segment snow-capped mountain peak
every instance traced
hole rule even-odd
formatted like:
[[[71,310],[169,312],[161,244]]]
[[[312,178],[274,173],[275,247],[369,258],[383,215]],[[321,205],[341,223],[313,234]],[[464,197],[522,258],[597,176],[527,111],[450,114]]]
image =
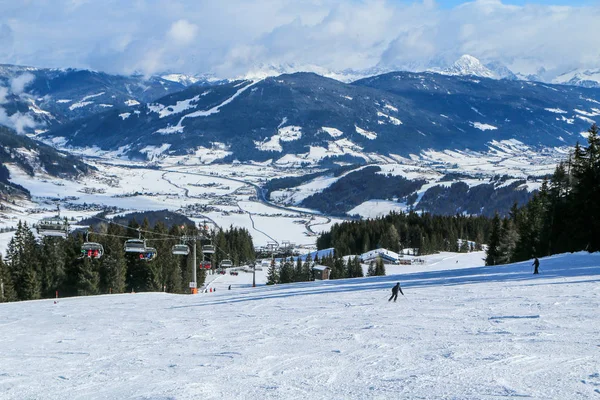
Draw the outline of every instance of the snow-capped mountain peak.
[[[600,87],[600,68],[596,69],[591,69],[587,70],[579,69],[573,70],[558,76],[552,82],[554,83],[572,85],[587,87]]]
[[[482,64],[478,59],[470,55],[465,54],[458,59],[453,65],[443,71],[443,73],[450,75],[471,75],[480,77],[491,78],[496,78],[495,74],[489,69]]]

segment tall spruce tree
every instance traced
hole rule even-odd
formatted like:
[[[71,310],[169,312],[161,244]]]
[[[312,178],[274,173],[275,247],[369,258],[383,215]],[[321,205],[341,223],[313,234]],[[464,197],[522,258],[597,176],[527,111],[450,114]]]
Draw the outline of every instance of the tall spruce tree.
[[[8,266],[3,261],[0,253],[0,302],[17,301],[17,295],[15,291],[13,286],[12,279]]]
[[[487,249],[486,254],[485,264],[489,266],[497,265],[499,261],[500,257],[500,252],[499,245],[500,247],[501,224],[500,216],[496,213],[492,221],[492,228],[490,238]]]
[[[279,275],[277,270],[276,265],[274,260],[271,260],[267,275],[267,285],[273,285],[278,283],[279,281]]]

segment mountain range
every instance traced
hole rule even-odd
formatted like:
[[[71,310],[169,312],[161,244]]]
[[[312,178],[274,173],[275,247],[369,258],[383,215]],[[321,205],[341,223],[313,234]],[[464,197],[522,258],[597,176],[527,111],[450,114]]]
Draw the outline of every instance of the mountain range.
[[[586,140],[585,132],[600,114],[600,88],[524,81],[500,64],[484,65],[473,57],[464,56],[450,68],[441,71],[384,73],[346,83],[313,73],[297,73],[229,81],[207,76],[190,77],[173,73],[155,77],[111,75],[95,71],[43,69],[4,65],[0,67],[0,123],[68,152],[160,162],[169,159],[191,164],[221,162],[271,163],[279,167],[313,166],[326,169],[354,165],[335,184],[309,197],[294,199],[293,193],[299,186],[311,184],[300,179],[278,195],[277,200],[292,205],[299,205],[338,215],[359,213],[361,205],[370,199],[394,199],[408,207],[443,213],[459,212],[492,214],[498,208],[507,210],[514,201],[523,203],[551,168],[538,169],[538,156],[558,161],[575,142]],[[376,168],[360,169],[365,165],[423,165],[436,171],[424,180],[407,170],[398,176]],[[27,153],[28,146],[2,139],[6,163]],[[64,169],[52,172],[53,161],[37,168],[50,173],[65,173]],[[586,76],[574,74],[563,77],[571,81]],[[87,171],[84,167],[76,167],[74,177]],[[65,159],[65,153],[58,153],[50,159]],[[5,173],[4,184],[11,183]]]
[[[221,161],[272,161],[281,165],[317,164],[331,160],[359,162],[372,161],[379,157],[408,157],[426,150],[463,150],[486,151],[492,141],[515,140],[538,149],[570,146],[583,139],[580,133],[586,131],[600,113],[600,89],[458,75],[446,75],[429,72],[423,73],[395,72],[359,80],[349,84],[310,73],[300,73],[270,77],[257,81],[236,81],[213,85],[193,85],[146,103],[125,105],[53,126],[40,137],[66,147],[97,149],[143,159],[172,155],[197,155],[200,160],[207,151],[221,151]]]

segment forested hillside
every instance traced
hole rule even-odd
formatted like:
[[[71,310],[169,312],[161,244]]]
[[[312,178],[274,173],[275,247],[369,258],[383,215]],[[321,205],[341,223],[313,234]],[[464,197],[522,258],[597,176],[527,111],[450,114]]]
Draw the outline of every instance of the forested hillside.
[[[466,245],[466,240],[474,242],[479,246],[488,241],[491,225],[491,219],[481,216],[476,217],[459,215],[451,216],[435,216],[427,213],[421,214],[414,212],[407,213],[392,213],[383,218],[346,222],[334,225],[330,231],[322,234],[316,242],[319,249],[334,247],[337,255],[360,254],[373,249],[384,248],[397,252],[404,248],[418,249],[418,254],[429,254],[439,251],[469,251],[473,249]],[[459,249],[459,238],[465,245]]]
[[[60,152],[49,146],[29,138],[25,136],[19,135],[14,131],[6,127],[0,125],[0,194],[13,194],[29,195],[29,192],[24,188],[9,181],[10,175],[9,170],[5,167],[8,163],[16,165],[32,177],[35,172],[44,172],[53,176],[73,178],[81,174],[86,174],[93,169],[83,162],[77,157],[66,153]]]
[[[503,219],[496,215],[493,221],[486,263],[492,265],[514,262],[553,254],[586,250],[590,252],[600,251],[600,141],[598,125],[594,124],[588,131],[587,146],[577,144],[568,160],[558,165],[550,181],[545,183],[539,192],[523,208],[513,207],[509,216]]]
[[[77,232],[65,238],[44,236],[41,240],[37,240],[31,228],[25,223],[19,222],[17,229],[9,244],[5,260],[0,257],[0,276],[4,286],[0,301],[25,300],[54,297],[57,291],[62,296],[89,295],[135,291],[166,291],[172,293],[183,293],[188,291],[188,282],[192,281],[192,251],[188,257],[171,254],[172,246],[181,243],[182,235],[197,236],[201,234],[194,226],[173,226],[170,230],[161,222],[150,227],[146,219],[141,226],[134,221],[130,222],[128,227],[112,223],[104,224],[97,232],[90,231],[86,239],[84,232]],[[217,265],[225,258],[232,259],[235,264],[254,260],[253,240],[245,229],[230,228],[229,230],[216,232],[201,232],[208,239],[196,241],[198,260],[206,259]],[[139,238],[141,234],[148,245],[156,248],[157,256],[153,261],[144,260],[136,253],[126,253],[123,246],[126,239]],[[105,253],[100,257],[90,257],[82,251],[82,246],[86,241],[100,243]],[[215,253],[204,258],[202,244],[213,243],[216,249]],[[197,279],[199,286],[203,284],[206,272],[199,267]]]

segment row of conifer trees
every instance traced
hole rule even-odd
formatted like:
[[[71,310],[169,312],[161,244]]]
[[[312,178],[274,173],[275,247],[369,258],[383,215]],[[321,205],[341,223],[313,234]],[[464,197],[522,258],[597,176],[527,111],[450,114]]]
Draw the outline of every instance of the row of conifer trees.
[[[65,238],[55,237],[36,238],[30,226],[20,221],[14,235],[9,243],[5,258],[0,257],[0,301],[25,300],[67,296],[146,291],[164,291],[174,293],[188,292],[192,274],[193,261],[190,241],[190,256],[172,255],[171,249],[174,244],[180,244],[182,235],[203,236],[208,239],[196,241],[198,262],[203,261],[202,245],[212,243],[218,251],[205,258],[217,267],[222,259],[232,259],[235,265],[254,260],[254,248],[250,234],[244,229],[232,228],[202,235],[192,226],[174,226],[169,229],[160,221],[151,228],[146,220],[140,227],[134,220],[126,227],[111,223],[100,225],[95,233],[90,231],[88,240],[102,244],[104,255],[98,259],[82,256],[81,247],[86,238],[83,232],[72,234]],[[124,253],[124,241],[128,238],[138,238],[138,227],[150,246],[156,247],[158,255],[153,261],[140,260],[138,253]],[[200,287],[205,281],[205,269],[197,268],[197,282]]]
[[[595,123],[587,132],[587,146],[577,144],[567,160],[557,166],[549,182],[544,182],[540,189],[524,207],[513,207],[507,217],[501,219],[497,214],[493,220],[486,260],[487,266],[527,260],[532,258],[567,252],[586,250],[590,252],[600,251],[600,140],[598,127]]]
[[[319,259],[316,255],[314,261],[309,254],[303,262],[298,256],[295,261],[293,257],[283,260],[279,268],[277,268],[274,261],[269,268],[267,279],[267,285],[309,281],[315,280],[315,271],[311,268],[315,265],[321,265],[329,268],[329,279],[337,279],[363,277],[364,275],[360,260],[357,256],[344,258],[337,254],[332,253]],[[385,267],[383,259],[379,258],[368,266],[367,276],[372,276],[385,275]]]

